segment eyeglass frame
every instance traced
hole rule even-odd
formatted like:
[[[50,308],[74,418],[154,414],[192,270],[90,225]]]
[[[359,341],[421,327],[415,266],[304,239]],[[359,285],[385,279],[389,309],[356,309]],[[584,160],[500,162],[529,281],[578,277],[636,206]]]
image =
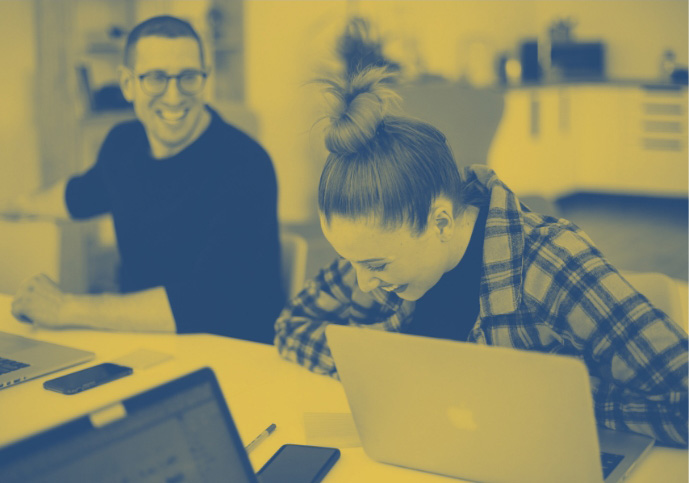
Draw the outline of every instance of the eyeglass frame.
[[[157,70],[152,70],[143,74],[135,74],[132,72],[139,81],[142,89],[146,94],[153,96],[159,96],[164,94],[168,90],[170,79],[175,79],[177,82],[177,88],[179,92],[185,95],[193,95],[197,94],[203,90],[206,81],[210,73],[208,70],[190,69],[186,69],[179,73],[180,74],[171,75],[164,71],[156,69]],[[160,92],[152,93],[145,88],[143,80],[146,77],[155,73],[161,73],[165,78],[165,83]],[[180,81],[182,76],[189,73],[200,74],[203,80],[198,90],[191,92],[183,88]]]

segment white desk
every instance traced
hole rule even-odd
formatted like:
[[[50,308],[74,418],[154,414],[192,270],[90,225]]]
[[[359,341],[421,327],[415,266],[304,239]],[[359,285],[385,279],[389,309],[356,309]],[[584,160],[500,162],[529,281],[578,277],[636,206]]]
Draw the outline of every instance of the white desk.
[[[339,382],[326,377],[313,374],[301,367],[279,359],[275,347],[209,335],[162,335],[109,333],[85,331],[56,331],[34,330],[30,326],[16,321],[10,314],[10,297],[0,294],[0,330],[11,332],[94,351],[98,357],[91,363],[111,361],[141,347],[173,354],[174,359],[122,379],[77,395],[67,396],[44,390],[41,383],[51,376],[37,379],[0,391],[0,446],[20,438],[106,405],[114,400],[133,394],[199,367],[209,366],[214,369],[243,440],[248,443],[271,423],[276,423],[278,429],[249,455],[256,470],[284,443],[306,444],[302,417],[305,412],[349,412],[345,394]],[[459,481],[453,479],[375,462],[366,456],[361,447],[342,449],[342,456],[326,478],[327,482],[408,482]],[[688,482],[688,462],[687,451],[657,447],[631,476],[629,482]],[[72,371],[68,369],[54,375]]]

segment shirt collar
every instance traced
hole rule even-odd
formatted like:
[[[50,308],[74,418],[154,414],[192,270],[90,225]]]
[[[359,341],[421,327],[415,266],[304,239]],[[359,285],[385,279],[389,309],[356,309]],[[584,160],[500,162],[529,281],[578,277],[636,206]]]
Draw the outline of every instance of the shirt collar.
[[[512,313],[516,311],[521,302],[523,253],[524,249],[523,216],[520,203],[514,193],[501,182],[493,171],[485,166],[476,165],[463,169],[462,177],[468,182],[477,181],[489,191],[489,210],[486,223],[483,253],[483,270],[480,288],[480,317]]]

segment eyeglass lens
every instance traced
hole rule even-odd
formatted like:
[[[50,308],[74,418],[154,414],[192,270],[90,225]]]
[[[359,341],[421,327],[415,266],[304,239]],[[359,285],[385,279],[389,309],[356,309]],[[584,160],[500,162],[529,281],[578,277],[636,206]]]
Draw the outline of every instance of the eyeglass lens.
[[[204,73],[197,71],[186,71],[176,75],[168,75],[163,72],[151,72],[140,76],[142,88],[150,95],[158,95],[163,93],[166,89],[170,79],[178,79],[178,89],[184,94],[194,94],[199,92],[203,86],[205,79]]]

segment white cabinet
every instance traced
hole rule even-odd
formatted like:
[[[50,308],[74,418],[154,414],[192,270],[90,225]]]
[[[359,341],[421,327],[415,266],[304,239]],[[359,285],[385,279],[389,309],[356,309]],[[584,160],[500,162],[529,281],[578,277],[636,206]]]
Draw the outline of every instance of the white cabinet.
[[[623,117],[630,140],[622,144],[619,175],[619,183],[622,188],[637,191],[682,195],[687,196],[688,161],[687,156],[687,90],[683,88],[675,91],[666,90],[642,89],[629,90],[624,105]]]
[[[505,95],[505,110],[488,155],[488,163],[515,192],[524,195],[535,195],[553,198],[576,192],[601,192],[675,196],[687,196],[687,88],[671,86],[644,86],[640,84],[563,84],[509,89]]]

